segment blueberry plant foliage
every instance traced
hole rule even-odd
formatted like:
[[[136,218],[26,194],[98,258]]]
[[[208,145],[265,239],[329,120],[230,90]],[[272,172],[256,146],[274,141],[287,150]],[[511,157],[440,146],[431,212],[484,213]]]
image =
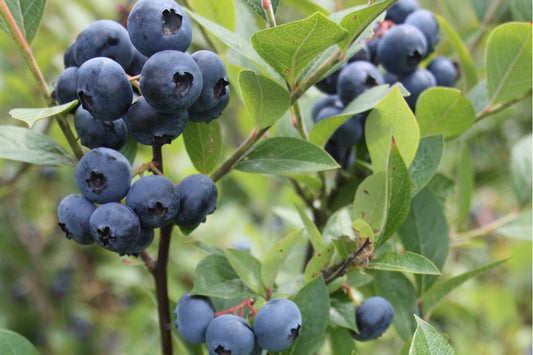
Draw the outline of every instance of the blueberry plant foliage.
[[[439,333],[430,318],[437,303],[466,281],[505,262],[504,257],[451,277],[443,268],[451,248],[497,230],[504,235],[518,233],[513,227],[520,223],[531,223],[531,134],[519,138],[502,169],[509,169],[510,183],[517,199],[514,208],[486,228],[457,233],[458,226],[469,216],[474,185],[473,164],[468,145],[468,133],[499,112],[532,96],[532,41],[531,10],[524,0],[512,1],[511,10],[515,20],[491,27],[486,40],[482,71],[474,65],[470,50],[481,43],[477,37],[468,49],[448,18],[432,13],[404,20],[415,25],[430,15],[433,28],[418,34],[405,58],[406,65],[394,72],[401,59],[382,66],[372,56],[371,42],[382,58],[396,48],[387,47],[402,41],[411,28],[392,21],[388,12],[398,0],[384,0],[347,8],[338,0],[335,11],[329,11],[313,1],[291,0],[303,16],[288,20],[279,13],[284,1],[258,0],[184,0],[179,26],[185,16],[194,24],[193,46],[218,53],[225,61],[228,80],[214,83],[227,106],[231,89],[231,109],[245,111],[251,120],[246,138],[236,140],[230,134],[232,114],[215,114],[188,98],[188,122],[181,116],[178,128],[158,122],[134,122],[131,108],[119,129],[132,131],[119,145],[132,168],[134,185],[145,174],[162,175],[175,164],[166,144],[182,138],[190,162],[201,176],[210,178],[208,187],[190,185],[181,188],[181,208],[193,214],[190,224],[181,217],[151,220],[153,213],[144,195],[159,179],[125,197],[126,205],[117,204],[126,194],[121,192],[112,202],[91,200],[104,206],[115,203],[132,216],[151,214],[135,222],[135,232],[121,230],[131,239],[133,233],[145,233],[146,242],[109,249],[128,259],[138,256],[154,279],[162,353],[171,355],[174,336],[182,350],[192,354],[229,354],[217,341],[227,338],[221,325],[225,319],[246,334],[247,343],[241,346],[246,354],[351,354],[358,351],[360,341],[380,341],[379,336],[397,337],[404,354],[454,354],[454,339]],[[0,130],[0,158],[21,162],[20,176],[28,164],[51,166],[75,166],[90,151],[80,145],[73,129],[77,106],[92,107],[84,92],[68,102],[52,94],[52,84],[46,81],[30,47],[43,17],[46,1],[0,0],[0,27],[16,43],[46,107],[10,109],[10,115],[28,126],[4,125]],[[214,182],[219,184],[236,170],[274,178],[290,188],[298,202],[277,214],[299,226],[286,235],[268,235],[268,248],[254,254],[247,248],[226,248],[197,239],[194,233],[200,222],[212,223],[224,198],[216,202]],[[206,298],[214,309],[193,339],[200,339],[196,345],[182,338],[170,314],[179,299],[169,299],[167,268],[174,238],[187,239],[186,248],[197,248],[207,254],[195,267],[194,282],[187,295]],[[330,98],[331,114],[311,118],[310,108],[317,100],[316,83],[352,75],[342,69],[354,66],[350,59],[363,50],[381,73],[345,80],[360,87],[346,101]],[[283,329],[290,341],[269,338],[271,319],[261,320],[261,344],[276,351],[261,350],[253,335],[254,318],[269,301],[279,298],[292,300],[301,315],[297,328]],[[165,94],[147,83],[148,75],[129,74],[126,89],[120,91],[127,104],[116,117],[78,124],[89,128],[102,125],[123,115],[132,99],[140,117],[152,117],[144,101],[157,101]],[[1,330],[0,343],[1,354],[38,353],[29,343],[12,331]],[[454,180],[438,171],[450,142],[462,140]],[[437,86],[439,75],[430,73],[432,60],[446,51],[453,63],[441,58],[443,68],[459,76],[451,87]],[[165,66],[180,65],[184,53],[165,53],[158,50],[144,55],[174,58],[151,65],[153,73]],[[203,91],[177,68],[174,82],[184,98],[192,90]],[[64,137],[60,141],[31,127],[39,120],[48,120],[59,127]],[[242,29],[236,32],[237,11],[244,11],[261,24],[245,35]],[[137,141],[152,147],[152,160],[143,161]],[[89,83],[107,60],[99,59],[85,78]],[[105,247],[117,239],[108,229],[97,243]],[[452,216],[445,210],[452,190],[457,192]],[[97,185],[101,178],[91,175],[79,181]],[[211,318],[218,319],[208,332],[208,346],[202,343]],[[427,85],[410,76],[416,73],[429,80]],[[104,217],[91,218],[93,230]],[[169,190],[166,199],[176,192],[166,178]],[[363,300],[379,300],[375,309]],[[198,203],[206,210],[194,216]],[[180,106],[164,114],[171,115],[184,108]],[[214,111],[218,101],[206,101]],[[230,312],[242,318],[220,317]],[[428,40],[434,53],[425,52]],[[164,30],[173,32],[174,21]],[[209,190],[214,199],[201,195]],[[158,214],[167,207],[158,204]],[[177,321],[187,327],[186,318]],[[177,15],[174,9],[164,16]],[[87,231],[79,231],[75,239]]]

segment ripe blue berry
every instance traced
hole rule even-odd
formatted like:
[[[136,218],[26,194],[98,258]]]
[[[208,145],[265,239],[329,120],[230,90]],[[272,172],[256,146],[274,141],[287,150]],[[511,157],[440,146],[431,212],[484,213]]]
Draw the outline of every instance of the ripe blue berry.
[[[262,307],[256,315],[253,328],[257,343],[260,347],[269,351],[282,351],[290,347],[299,334],[302,323],[302,319],[300,311],[297,305],[293,302],[289,300],[281,298],[277,298],[269,301]]]
[[[96,208],[96,206],[79,194],[71,194],[62,199],[57,210],[60,228],[65,232],[68,239],[72,239],[78,243],[83,244],[90,244],[95,242],[91,235],[89,227],[89,221],[90,217]]]
[[[401,79],[400,81],[409,92],[411,94],[405,98],[410,108],[414,111],[418,98],[423,91],[431,87],[436,86],[436,82],[435,78],[431,72],[427,70],[423,69],[419,69],[411,74]]]
[[[200,344],[206,342],[206,330],[210,322],[215,318],[213,305],[209,298],[202,296],[191,296],[186,292],[180,299],[177,304],[174,314],[177,318],[174,323],[181,336],[187,341],[194,344]]]
[[[102,147],[93,149],[84,155],[80,160],[76,168],[75,176],[76,184],[84,197],[93,202],[103,204],[103,203],[120,201],[127,193],[131,183],[132,175],[131,166],[127,159],[119,152],[105,147]]]
[[[407,75],[415,70],[422,59],[426,56],[427,50],[427,41],[423,33],[417,28],[408,24],[402,24],[390,28],[380,40],[378,46],[378,58],[380,62],[385,68],[389,72],[399,75]]]
[[[412,13],[405,19],[405,23],[412,25],[418,28],[424,35],[426,39],[427,43],[427,49],[426,56],[433,52],[435,47],[440,40],[440,36],[438,30],[438,23],[431,11],[423,9],[416,11]]]
[[[132,102],[133,93],[127,76],[123,68],[112,60],[104,57],[97,57],[89,60],[82,64],[78,70],[76,77],[77,95],[84,109],[90,112],[93,117],[106,121],[112,121],[120,118],[125,115]]]
[[[68,67],[61,73],[59,77],[57,82],[55,91],[56,91],[57,100],[59,104],[64,104],[74,100],[77,100],[78,98],[76,91],[76,76],[78,69],[77,67]]]
[[[344,106],[346,106],[356,97],[365,91],[373,87],[384,83],[382,75],[377,68],[372,63],[364,61],[355,61],[345,66],[340,73],[337,83],[337,93]]]
[[[388,9],[385,19],[393,21],[396,24],[402,24],[405,20],[408,15],[415,11],[419,9],[420,7],[417,0],[398,0],[395,4]]]
[[[367,298],[356,310],[356,322],[359,333],[358,334],[352,331],[350,331],[353,338],[360,341],[363,341],[375,339],[382,335],[389,327],[393,320],[394,311],[391,304],[384,298],[378,296]]]
[[[125,251],[124,254],[129,255],[138,256],[138,254],[147,248],[152,244],[154,237],[154,230],[152,229],[145,229],[141,227],[139,238],[136,243]]]
[[[92,23],[79,34],[75,42],[74,50],[76,61],[80,67],[86,61],[92,58],[99,57],[106,57],[115,61],[125,69],[129,66],[133,58],[134,48],[131,42],[126,29],[117,22],[110,20],[99,20]]]
[[[180,205],[179,197],[175,186],[168,178],[158,175],[149,175],[141,178],[132,184],[126,196],[126,205],[132,209],[136,213],[140,220],[143,228],[158,228],[170,223],[177,213]]]
[[[179,51],[171,50],[165,50],[156,53],[151,56],[145,64],[141,73],[140,84],[141,92],[148,103],[158,111],[168,113],[175,113],[188,109],[196,100],[200,96],[203,87],[202,76],[200,69],[191,55]]]
[[[189,121],[196,122],[202,122],[209,123],[212,119],[216,119],[220,116],[227,105],[228,105],[230,97],[230,90],[229,85],[226,89],[226,95],[222,96],[219,102],[212,108],[205,111],[197,112],[189,108]]]
[[[457,71],[454,64],[447,58],[442,56],[438,56],[433,59],[429,64],[427,68],[434,76],[436,80],[437,85],[440,86],[452,87],[457,77]]]
[[[131,105],[125,117],[127,128],[130,136],[138,142],[144,145],[158,145],[169,144],[180,135],[185,130],[188,120],[188,113],[186,110],[175,113],[169,114],[158,112],[146,101],[143,96]]]
[[[134,52],[133,58],[131,62],[131,63],[126,70],[127,75],[135,76],[140,74],[144,65],[147,61],[147,57],[135,49]]]
[[[97,208],[90,217],[89,224],[91,234],[93,238],[99,245],[108,250],[116,252],[122,255],[127,253],[139,240],[141,228],[139,219],[129,207],[116,202],[111,202],[102,205]]]
[[[157,52],[165,50],[175,50],[185,52],[188,48],[192,40],[192,30],[189,18],[183,9],[175,2],[171,0],[139,0],[133,7],[128,17],[127,24],[127,30],[132,42],[137,49],[146,56],[149,57]]]
[[[320,90],[320,91],[329,95],[333,95],[337,94],[337,84],[339,75],[341,71],[342,67],[337,70],[329,75],[325,78],[315,84],[316,88]]]
[[[192,110],[198,112],[206,111],[217,105],[225,96],[229,96],[228,84],[225,65],[221,58],[214,52],[206,50],[201,50],[193,53],[192,57],[197,63],[202,75],[203,88],[200,95],[190,108]]]
[[[79,66],[77,62],[76,61],[74,50],[75,45],[75,41],[74,41],[69,44],[69,45],[65,51],[63,59],[64,63],[64,67],[65,69],[69,67],[77,67]]]
[[[214,182],[208,176],[201,174],[194,174],[188,176],[179,183],[177,187],[177,191],[180,199],[180,206],[174,222],[179,226],[184,227],[193,227],[206,220],[206,216],[214,212],[216,205],[218,194],[217,188]]]
[[[317,118],[320,111],[324,108],[328,106],[335,106],[342,110],[342,104],[339,99],[337,95],[329,95],[319,98],[313,105],[311,111],[311,116],[313,120],[314,123],[318,122]]]
[[[209,355],[249,355],[254,351],[255,345],[254,333],[248,322],[242,318],[231,314],[223,314],[213,319],[209,324],[206,331],[206,343]]]
[[[96,119],[87,111],[82,107],[78,107],[75,114],[74,121],[75,129],[82,145],[92,149],[99,147],[107,147],[115,150],[119,150],[125,145],[128,135],[125,123],[123,119],[119,119],[112,121],[104,121]]]
[[[361,60],[370,62],[372,58],[371,55],[370,49],[369,49],[367,44],[363,43],[360,44],[362,45],[361,49],[356,52],[348,61],[350,63],[352,62]]]

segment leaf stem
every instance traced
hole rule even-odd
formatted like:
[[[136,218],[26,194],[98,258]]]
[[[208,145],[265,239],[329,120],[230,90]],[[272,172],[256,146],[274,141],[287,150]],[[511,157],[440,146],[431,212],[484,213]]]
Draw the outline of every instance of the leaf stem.
[[[267,28],[271,28],[276,27],[276,22],[274,13],[271,0],[262,0],[262,6],[265,13],[266,20],[267,24]]]
[[[508,101],[492,106],[491,107],[490,102],[483,110],[483,111],[476,116],[475,120],[478,121],[491,115],[501,111],[505,109],[526,98],[531,97],[532,93],[532,89],[523,94]]]
[[[296,128],[302,138],[303,139],[308,141],[309,139],[308,133],[307,133],[304,122],[303,117],[300,106],[298,100],[296,100],[293,104],[293,108],[296,119]]]
[[[450,234],[450,238],[454,241],[453,246],[463,244],[474,238],[485,236],[493,232],[502,226],[506,224],[512,220],[521,213],[520,209],[515,209],[509,213],[489,223],[474,229],[470,230],[466,232],[454,234],[455,233]]]

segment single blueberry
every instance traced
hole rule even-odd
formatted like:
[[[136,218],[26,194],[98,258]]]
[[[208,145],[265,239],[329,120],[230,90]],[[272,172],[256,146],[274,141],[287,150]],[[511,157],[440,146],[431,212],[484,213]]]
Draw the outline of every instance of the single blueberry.
[[[397,75],[390,72],[385,72],[384,76],[383,74],[384,82],[392,86],[393,85],[397,82],[399,81],[399,79]]]
[[[158,146],[171,143],[175,139],[185,130],[188,120],[189,115],[187,110],[182,111],[175,113],[169,114],[158,112],[146,101],[143,96],[131,105],[125,117],[127,128],[129,133],[132,138],[141,144],[146,145],[154,145]]]
[[[352,100],[365,91],[373,87],[384,83],[383,77],[375,65],[369,62],[363,61],[355,61],[345,66],[340,73],[337,83],[337,93],[344,106],[347,106]]]
[[[90,217],[96,208],[96,206],[79,194],[71,194],[62,199],[57,210],[60,228],[65,232],[68,239],[72,239],[78,243],[83,244],[91,244],[95,242],[91,235],[89,227],[89,221]]]
[[[313,105],[311,111],[311,115],[313,122],[317,123],[317,118],[320,111],[324,108],[328,106],[335,106],[341,109],[342,111],[342,104],[339,99],[337,95],[327,95],[329,96],[324,96],[318,99]]]
[[[213,319],[208,325],[206,331],[206,343],[209,355],[249,355],[255,350],[255,342],[254,333],[249,323],[241,317],[230,314],[223,314]]]
[[[282,351],[290,347],[301,331],[302,321],[302,317],[299,308],[293,301],[282,298],[276,298],[270,300],[260,309],[255,318],[253,328],[257,344],[264,349],[275,352]]]
[[[382,335],[386,331],[393,321],[394,311],[392,305],[383,297],[376,296],[367,298],[356,310],[356,322],[359,333],[357,333],[350,331],[353,338],[360,341],[363,341],[375,339]]]
[[[129,80],[124,70],[115,62],[108,58],[103,57],[99,57],[88,60],[79,67],[76,77],[77,95],[83,108],[91,113],[93,117],[106,121],[112,121],[120,118],[125,115],[132,102],[133,94]]]
[[[315,84],[315,87],[320,90],[320,91],[329,95],[333,95],[337,94],[337,84],[339,75],[341,71],[344,66],[343,66]]]
[[[423,69],[419,69],[400,80],[404,87],[409,91],[410,95],[405,98],[411,110],[415,111],[416,103],[421,93],[428,88],[436,86],[436,82],[435,78],[432,73],[428,70]]]
[[[203,87],[200,95],[190,108],[190,110],[198,112],[206,111],[214,107],[222,100],[226,100],[225,96],[229,96],[228,83],[225,65],[221,58],[214,52],[206,50],[200,50],[193,53],[192,57],[196,62],[202,74]]]
[[[395,4],[388,9],[386,15],[385,19],[393,21],[396,24],[402,24],[405,20],[408,15],[415,11],[419,9],[420,7],[417,0],[398,0]]]
[[[200,69],[191,55],[179,51],[171,50],[166,50],[153,54],[148,60],[141,71],[140,84],[141,92],[148,103],[158,111],[168,113],[175,113],[188,109],[196,100],[200,96],[203,87],[202,76]]]
[[[427,41],[423,33],[417,28],[408,24],[400,24],[389,29],[379,42],[378,47],[378,58],[380,62],[386,70],[397,75],[406,75],[413,72],[418,66],[421,60],[426,56],[427,50]]]
[[[141,227],[141,229],[138,241],[124,252],[125,255],[129,255],[138,256],[140,252],[141,252],[147,248],[152,244],[154,237],[154,230],[152,229],[145,229]]]
[[[361,43],[362,48],[358,50],[348,61],[350,63],[352,62],[361,60],[370,62],[372,58],[370,50],[367,44],[363,43]]]
[[[346,147],[341,147],[337,145],[331,139],[326,142],[324,149],[341,167],[341,168],[345,168],[350,166],[354,163],[355,159],[355,151]]]
[[[202,122],[209,123],[211,120],[219,118],[223,111],[229,103],[230,95],[230,90],[229,85],[226,89],[227,94],[223,96],[220,100],[215,106],[210,109],[205,111],[197,112],[192,109],[188,109],[189,115],[189,121],[196,122]]]
[[[89,148],[106,147],[116,150],[120,150],[125,144],[127,140],[128,134],[125,123],[123,119],[119,119],[112,121],[104,121],[96,119],[87,111],[80,106],[76,111],[74,119],[74,126],[81,144]]]
[[[75,42],[74,52],[77,64],[80,66],[89,59],[97,57],[106,57],[115,61],[125,69],[129,66],[133,58],[134,48],[131,42],[127,31],[122,25],[115,21],[109,20],[99,20],[92,23],[79,34]]]
[[[142,69],[148,58],[137,50],[135,48],[133,58],[131,62],[131,63],[126,70],[127,75],[135,76],[141,74]]]
[[[188,48],[192,40],[192,29],[189,18],[185,11],[173,0],[139,0],[133,7],[127,19],[127,30],[132,42],[137,49],[146,56],[149,57],[158,52],[165,50],[175,50],[185,52]]]
[[[129,207],[116,202],[111,202],[100,205],[93,213],[89,221],[90,232],[93,238],[99,245],[108,250],[116,252],[122,255],[127,253],[139,240],[141,228],[139,219]]]
[[[438,86],[452,87],[454,84],[457,77],[457,70],[455,66],[452,61],[447,58],[442,56],[438,56],[433,59],[429,64],[427,68],[434,76],[436,80]]]
[[[76,76],[78,69],[77,67],[68,67],[61,73],[58,79],[55,90],[58,103],[60,104],[64,104],[78,99],[76,88]]]
[[[405,23],[412,25],[418,28],[424,35],[426,39],[427,45],[426,57],[433,52],[440,39],[438,22],[433,15],[431,11],[423,9],[416,11],[412,13],[405,19]]]
[[[91,150],[82,157],[76,166],[75,177],[76,184],[84,197],[92,202],[103,204],[103,203],[120,201],[127,193],[131,183],[132,175],[131,165],[128,161],[120,152],[104,147],[100,147]]]
[[[174,222],[179,226],[184,227],[193,227],[206,220],[206,216],[214,212],[218,196],[217,188],[214,182],[207,175],[201,174],[194,174],[188,176],[179,183],[177,187],[177,191],[180,201],[180,206]]]
[[[206,296],[190,296],[187,292],[178,301],[174,314],[177,317],[174,323],[181,336],[187,341],[194,344],[200,344],[206,342],[206,330],[209,324],[215,317],[213,304]]]
[[[132,209],[136,213],[140,220],[143,228],[159,228],[171,222],[175,217],[178,212],[180,201],[175,185],[166,177],[158,175],[149,175],[140,178],[131,185],[126,197],[126,205]]]
[[[74,49],[75,47],[75,41],[72,41],[69,45],[65,51],[63,59],[64,63],[64,67],[65,69],[69,67],[77,67],[78,65],[77,61],[76,61]]]
[[[370,62],[377,66],[379,62],[378,55],[377,53],[378,47],[381,37],[376,37],[368,42],[367,45],[370,57]]]

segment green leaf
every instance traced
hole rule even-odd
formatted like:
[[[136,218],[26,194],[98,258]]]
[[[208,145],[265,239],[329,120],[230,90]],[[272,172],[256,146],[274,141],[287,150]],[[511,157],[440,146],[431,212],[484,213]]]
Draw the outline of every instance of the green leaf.
[[[277,120],[283,116],[290,106],[290,95],[288,91],[271,79],[265,76],[256,74],[252,71],[245,70],[240,72],[238,79],[242,97],[250,118],[256,122],[257,128],[259,130],[273,125]]]
[[[380,231],[386,215],[386,201],[387,195],[386,186],[387,176],[385,172],[381,171],[366,178],[358,187],[355,195],[353,213],[354,219],[360,219],[364,221],[375,231]]]
[[[321,52],[346,37],[348,32],[334,22],[329,19],[321,13],[316,13],[305,19],[288,23],[269,29],[260,31],[254,34],[251,38],[251,42],[257,53],[277,71],[288,82],[294,86],[299,75],[312,60]]]
[[[322,276],[322,269],[329,264],[334,253],[335,248],[332,242],[318,251],[311,259],[308,263],[305,269],[305,273],[304,280],[307,283],[314,279]]]
[[[0,329],[0,354],[5,355],[39,355],[39,353],[35,347],[26,338],[19,334],[15,332],[5,329]]]
[[[489,106],[508,101],[532,89],[532,27],[530,23],[506,23],[496,28],[489,36],[486,49],[486,67],[489,102]]]
[[[341,21],[340,25],[348,31],[349,35],[339,43],[339,47],[342,51],[351,44],[372,21],[388,8],[394,4],[397,0],[385,0],[363,8],[347,15]]]
[[[414,158],[419,142],[419,130],[417,122],[412,112],[403,98],[399,89],[396,85],[393,90],[375,106],[366,121],[365,128],[365,136],[374,171],[386,170],[392,140],[394,139],[405,164],[409,166]]]
[[[31,43],[36,34],[42,19],[47,0],[5,0],[7,6],[16,22],[18,27],[28,42]],[[2,17],[0,15],[0,28],[11,36],[8,28]]]
[[[440,271],[430,260],[419,254],[408,252],[401,254],[394,252],[388,252],[379,255],[379,256],[371,260],[367,268],[381,270],[407,272],[417,274],[424,274],[439,275]]]
[[[379,271],[375,273],[373,284],[375,288],[376,294],[388,300],[393,307],[394,313],[393,323],[398,334],[405,341],[411,338],[416,328],[416,323],[412,315],[418,312],[417,301],[417,296],[412,284],[402,273],[385,271]]]
[[[262,6],[262,1],[260,0],[245,0],[245,1],[250,7],[255,12],[266,20],[266,16],[265,11]],[[271,0],[273,11],[275,13],[277,9],[279,4],[279,0]]]
[[[488,104],[488,93],[486,80],[482,80],[477,84],[467,93],[466,98],[470,100],[472,104],[477,115],[481,114]]]
[[[34,123],[42,119],[56,115],[63,112],[69,111],[77,105],[78,101],[75,100],[68,103],[62,105],[43,108],[18,108],[12,109],[8,112],[14,119],[20,120],[24,122],[31,128]]]
[[[427,188],[432,191],[434,195],[441,205],[444,206],[447,198],[452,195],[455,187],[455,183],[452,179],[441,173],[436,173],[432,178],[428,184]]]
[[[468,91],[475,86],[478,81],[477,71],[472,58],[469,51],[465,45],[462,41],[460,37],[445,19],[439,15],[434,13],[434,15],[438,22],[441,29],[445,32],[449,39],[454,49],[458,55],[459,59],[459,63],[461,75],[464,77],[465,83],[465,91]]]
[[[453,290],[468,280],[507,261],[507,259],[497,261],[473,270],[467,272],[460,275],[434,285],[424,293],[422,305],[424,314],[428,314],[438,302]]]
[[[429,324],[416,315],[415,315],[417,326],[411,345],[409,352],[409,355],[454,355],[456,354],[454,350],[442,335],[441,335]]]
[[[345,208],[341,208],[331,215],[328,219],[325,225],[322,230],[322,236],[323,240],[328,241],[333,240],[339,236],[347,236],[354,240],[355,238],[355,234],[352,229],[352,222],[351,209]]]
[[[342,235],[332,240],[332,242],[336,250],[340,257],[344,260],[348,259],[349,255],[357,250],[359,245],[358,242],[351,238],[346,235]]]
[[[131,165],[133,165],[135,159],[137,154],[138,146],[138,142],[129,135],[126,141],[126,144],[121,148],[120,152],[126,157],[130,164]]]
[[[324,15],[328,15],[329,13],[326,9],[318,4],[317,4],[315,0],[285,0],[282,2],[290,5],[296,8],[302,12],[305,16],[309,16],[317,12],[320,12],[324,14]]]
[[[290,174],[335,169],[340,166],[322,149],[311,143],[297,138],[289,137],[275,137],[263,140],[254,146],[250,152],[236,164],[235,169],[251,173],[274,174]]]
[[[532,227],[532,210],[526,210],[518,215],[502,226],[495,230],[496,233],[510,238],[518,239],[528,241],[532,241],[533,232]]]
[[[411,196],[413,197],[423,189],[429,182],[434,175],[441,161],[443,154],[444,143],[442,135],[425,137],[421,139],[414,159],[409,168],[412,189]]]
[[[225,256],[237,274],[248,287],[257,294],[266,297],[266,291],[262,283],[261,276],[261,272],[262,266],[259,260],[249,253],[238,249],[229,248],[225,250]]]
[[[511,152],[510,171],[513,189],[521,207],[531,201],[532,187],[532,148],[533,144],[532,135],[530,134],[520,139],[519,143],[516,143]]]
[[[371,227],[363,220],[361,219],[357,219],[359,220],[354,221],[352,225],[352,228],[356,236],[361,239],[367,239],[367,238],[373,241],[375,236],[373,232]]]
[[[221,25],[230,30],[234,30],[236,25],[235,6],[233,0],[192,0],[192,6],[197,13],[204,17]]]
[[[320,232],[315,224],[307,215],[305,211],[301,207],[296,206],[297,211],[306,229],[309,239],[312,244],[314,250],[317,251],[323,248],[324,246],[323,238]]]
[[[387,85],[378,85],[364,92],[355,98],[349,105],[345,107],[343,111],[340,115],[331,117],[323,120],[314,125],[309,134],[309,140],[314,143],[320,146],[324,146],[330,137],[346,120],[355,115],[369,110],[373,108],[386,96],[395,88]]]
[[[530,0],[514,0],[510,2],[510,8],[512,16],[515,21],[530,22],[532,21],[532,8]]]
[[[218,254],[211,254],[204,257],[197,266],[195,270],[196,275],[193,289],[190,295],[202,295],[210,297],[217,297],[225,299],[242,299],[251,297],[256,294],[247,287],[245,283],[241,280],[225,256]]]
[[[428,186],[413,198],[409,212],[403,224],[398,230],[398,234],[405,250],[422,255],[428,259],[439,269],[443,267],[448,251],[448,226],[442,207],[429,187]],[[436,277],[432,276],[421,275],[417,277],[419,293],[426,289],[435,281]]]
[[[189,121],[183,134],[186,150],[191,161],[196,169],[203,174],[208,174],[215,168],[220,159],[222,152],[222,146],[223,142],[221,132],[219,120],[213,120],[207,124],[203,122],[193,122]]]
[[[474,183],[473,169],[468,148],[466,144],[462,144],[461,150],[457,168],[457,193],[458,221],[462,221],[469,216]]]
[[[319,277],[308,283],[296,294],[293,300],[297,305],[300,310],[302,317],[302,326],[298,337],[289,350],[289,355],[307,355],[312,354],[315,349],[320,343],[326,330],[329,316],[329,310],[330,304],[329,297],[326,286],[322,277]]]
[[[11,126],[0,126],[0,158],[25,162],[32,164],[39,165],[61,166],[62,165],[74,165],[74,161],[70,154],[54,141],[45,135],[36,132],[29,129]]]
[[[356,349],[356,344],[354,339],[346,328],[332,328],[328,328],[328,333],[329,341],[331,349],[331,354],[341,354],[352,355],[357,354]]]
[[[424,90],[417,101],[416,110],[416,117],[418,121],[421,136],[429,136],[444,133],[445,138],[449,139],[457,136],[467,131],[474,123],[476,114],[471,101],[461,96],[461,92],[457,89],[440,87],[435,87]]]
[[[340,290],[331,295],[330,298],[329,323],[332,326],[337,327],[341,327],[357,331],[357,327],[355,319],[355,306],[353,302],[349,296],[342,290]]]
[[[301,229],[291,233],[275,244],[267,253],[264,259],[261,271],[261,279],[264,285],[269,289],[271,289],[281,265],[285,260],[296,244],[301,237],[304,229]]]

